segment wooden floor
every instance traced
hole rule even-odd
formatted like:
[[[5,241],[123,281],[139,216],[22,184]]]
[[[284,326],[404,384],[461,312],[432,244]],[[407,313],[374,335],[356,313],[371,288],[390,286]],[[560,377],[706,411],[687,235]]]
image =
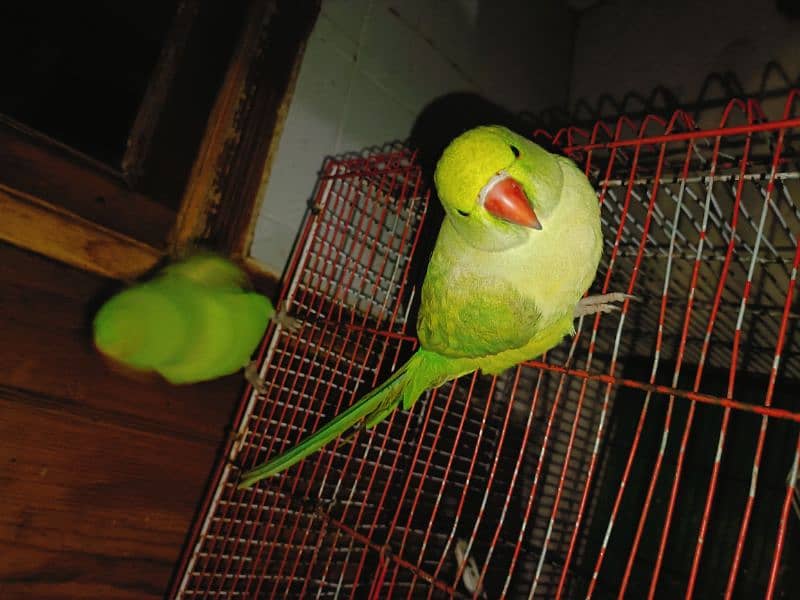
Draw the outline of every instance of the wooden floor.
[[[238,374],[207,384],[176,388],[159,381],[134,381],[110,370],[92,349],[89,339],[90,318],[98,303],[114,289],[114,283],[0,243],[0,558],[0,598],[80,598],[129,599],[163,598],[182,547],[244,383]]]

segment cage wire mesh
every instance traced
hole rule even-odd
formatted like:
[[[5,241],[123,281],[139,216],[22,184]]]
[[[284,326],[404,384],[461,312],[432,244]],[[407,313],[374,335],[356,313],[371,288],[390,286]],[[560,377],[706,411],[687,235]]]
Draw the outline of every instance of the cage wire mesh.
[[[327,159],[285,280],[280,302],[301,322],[296,331],[273,326],[266,336],[261,358],[267,391],[244,396],[229,445],[190,537],[172,592],[178,598],[234,598],[561,598],[792,597],[800,576],[800,549],[796,482],[800,434],[800,351],[794,295],[800,252],[797,92],[789,95],[782,119],[767,120],[756,101],[731,101],[717,129],[699,131],[688,114],[596,125],[592,130],[564,129],[550,140],[579,163],[597,186],[606,250],[591,293],[621,291],[637,295],[618,312],[581,320],[576,335],[547,354],[494,378],[475,373],[426,394],[410,412],[396,411],[385,423],[331,445],[278,476],[245,491],[235,489],[240,471],[286,450],[382,380],[413,350],[413,299],[427,258],[420,242],[436,233],[423,227],[430,196],[411,154],[400,146],[366,156]]]

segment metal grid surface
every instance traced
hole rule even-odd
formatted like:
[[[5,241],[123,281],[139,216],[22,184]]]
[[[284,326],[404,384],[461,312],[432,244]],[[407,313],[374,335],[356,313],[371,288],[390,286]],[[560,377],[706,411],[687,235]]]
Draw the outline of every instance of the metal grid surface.
[[[271,327],[262,350],[262,371],[268,383],[265,395],[247,392],[236,418],[236,429],[189,540],[174,583],[174,598],[563,598],[790,597],[800,571],[800,505],[792,512],[800,447],[800,358],[795,301],[800,231],[797,94],[792,93],[781,120],[768,121],[755,101],[731,101],[717,129],[699,131],[688,114],[596,125],[590,132],[570,127],[551,139],[582,166],[599,189],[606,249],[592,292],[623,291],[638,296],[618,313],[581,320],[576,336],[539,358],[496,377],[470,375],[423,396],[411,412],[397,411],[384,424],[328,447],[278,476],[244,492],[234,489],[240,472],[287,449],[382,380],[414,349],[413,325],[414,291],[426,259],[414,250],[436,231],[423,227],[429,197],[412,156],[400,147],[362,157],[327,160],[280,299],[302,325],[294,332]]]

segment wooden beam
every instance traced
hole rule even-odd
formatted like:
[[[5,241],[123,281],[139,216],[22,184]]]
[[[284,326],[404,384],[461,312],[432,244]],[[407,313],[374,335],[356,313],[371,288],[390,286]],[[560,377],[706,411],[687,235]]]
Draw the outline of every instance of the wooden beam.
[[[174,251],[199,242],[244,263],[257,287],[266,293],[277,291],[277,276],[247,258],[260,202],[290,102],[305,46],[319,11],[320,1],[248,0],[240,36],[231,57],[177,214],[160,200],[131,188],[122,171],[100,162],[0,114],[0,205],[3,209],[0,239],[68,264],[104,276],[129,279],[148,271],[168,250]],[[160,77],[156,77],[137,120],[125,166],[134,178],[153,152],[147,152],[164,100],[161,86],[173,77],[178,57],[166,58]],[[196,0],[187,0],[184,13],[179,13],[173,28],[179,46],[189,34],[198,4]]]
[[[147,244],[88,220],[67,210],[0,184],[0,239],[80,269],[111,278],[129,280],[137,278],[154,267],[163,256],[162,252]]]
[[[128,187],[120,172],[22,124],[0,115],[0,184],[25,196],[43,199],[52,206],[58,205],[69,212],[108,228],[155,246],[162,246],[174,219],[174,212]]]
[[[307,40],[319,12],[320,1],[296,2],[292,0],[252,0],[245,26],[216,102],[170,238],[172,248],[177,249],[196,241],[208,241],[220,251],[242,259],[248,255],[261,195],[287,112]]]
[[[277,299],[280,289],[280,275],[269,270],[262,264],[256,260],[250,257],[244,257],[239,261],[247,275],[255,290],[273,299]]]
[[[219,222],[228,236],[231,255],[249,257],[257,219],[264,197],[266,187],[292,100],[308,40],[318,17],[321,3],[317,1],[288,3],[284,0],[276,15],[267,25],[264,46],[261,50],[260,61],[254,65],[255,72],[271,84],[258,86],[252,109],[247,122],[242,126],[243,148],[253,148],[251,157],[242,152],[233,158],[232,173],[243,180],[242,190],[235,188],[228,194],[252,199],[238,210],[232,210],[228,219],[220,218]],[[261,130],[261,135],[256,135],[256,130]],[[224,210],[220,216],[226,217]]]
[[[221,175],[218,170],[226,160],[225,155],[239,143],[235,119],[244,98],[249,70],[258,51],[263,22],[273,2],[269,0],[253,0],[250,5],[245,25],[231,59],[222,85],[217,96],[197,157],[193,165],[174,227],[169,238],[171,251],[176,252],[187,245],[199,241],[207,241],[210,236],[210,223],[213,211],[222,203],[218,179]]]
[[[200,8],[200,0],[185,0],[179,4],[162,49],[158,61],[154,68],[130,131],[121,165],[122,171],[128,184],[132,184],[142,175],[147,155],[165,105],[170,93]]]

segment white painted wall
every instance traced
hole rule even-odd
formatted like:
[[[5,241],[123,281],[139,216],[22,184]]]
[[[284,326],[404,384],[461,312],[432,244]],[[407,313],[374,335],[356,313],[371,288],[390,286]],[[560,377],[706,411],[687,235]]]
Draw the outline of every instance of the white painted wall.
[[[321,15],[310,38],[258,221],[251,254],[271,270],[281,274],[289,255],[324,157],[408,137],[415,119],[429,102],[452,91],[473,91],[513,111],[536,111],[553,106],[563,106],[566,100],[571,46],[571,19],[565,2],[554,0],[323,0]]]

